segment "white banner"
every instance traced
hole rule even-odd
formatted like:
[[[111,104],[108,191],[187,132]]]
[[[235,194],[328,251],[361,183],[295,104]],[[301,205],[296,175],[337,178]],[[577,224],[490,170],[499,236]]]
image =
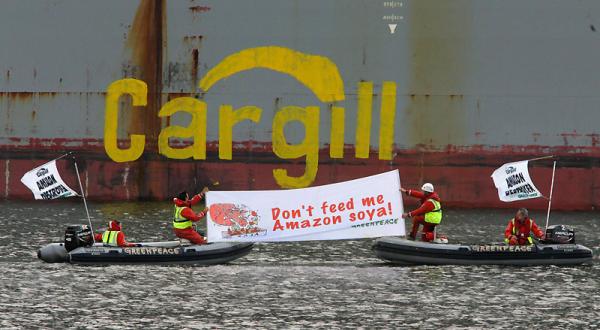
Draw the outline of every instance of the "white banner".
[[[399,191],[400,181],[398,170],[345,182],[301,189],[269,191],[209,191],[206,197],[209,214],[207,218],[208,242],[233,241],[247,241],[260,242],[351,239],[406,235],[404,222],[401,216],[403,209],[402,197]]]
[[[76,192],[66,185],[60,176],[56,166],[56,160],[54,160],[25,173],[21,179],[21,182],[29,188],[33,192],[35,200],[42,199],[47,200],[75,196],[79,196]]]
[[[528,172],[528,161],[519,161],[521,162],[508,163],[495,170],[491,177],[492,177],[495,185],[498,190],[499,199],[505,202],[509,202],[534,198],[542,197],[542,195],[535,186],[532,181]]]

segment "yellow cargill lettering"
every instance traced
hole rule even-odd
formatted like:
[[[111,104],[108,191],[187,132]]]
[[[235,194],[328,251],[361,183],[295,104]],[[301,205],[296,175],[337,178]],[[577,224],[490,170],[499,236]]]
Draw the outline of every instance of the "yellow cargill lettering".
[[[379,160],[391,160],[392,158],[394,138],[394,129],[396,106],[396,83],[391,81],[384,81],[382,88],[382,95],[380,113],[379,151]]]
[[[184,159],[192,157],[194,159],[206,159],[206,137],[207,115],[207,106],[205,102],[191,97],[181,97],[172,100],[165,104],[159,112],[158,117],[167,117],[172,115],[177,112],[182,111],[191,114],[192,118],[190,123],[187,127],[175,126],[168,126],[161,130],[158,143],[159,153],[169,158],[176,159]],[[193,145],[182,148],[172,148],[169,144],[169,137],[189,138],[193,137]]]
[[[283,159],[293,159],[305,156],[305,171],[303,175],[299,177],[289,177],[286,169],[274,169],[273,174],[276,181],[282,188],[300,188],[309,186],[315,180],[318,168],[319,148],[319,107],[311,106],[304,108],[293,106],[285,106],[275,114],[273,121],[272,132],[272,140],[273,152],[279,157]],[[305,129],[305,136],[303,142],[297,145],[291,145],[287,143],[284,132],[285,125],[291,121],[298,121],[302,123]]]
[[[358,108],[356,129],[355,152],[355,158],[369,158],[370,146],[370,136],[372,116],[372,104],[373,82],[359,82],[358,87]]]
[[[333,102],[345,100],[343,81],[335,63],[326,57],[304,53],[283,47],[275,46],[266,46],[246,49],[228,56],[209,71],[200,82],[199,87],[206,92],[216,83],[221,80],[240,72],[258,68],[268,69],[289,75],[298,80],[314,93],[321,102]]]
[[[345,120],[345,109],[342,107],[333,106],[331,109],[331,121],[330,144],[330,158],[343,158],[344,154],[344,142]]]
[[[330,109],[329,159],[343,159],[345,151],[345,133],[346,114],[344,83],[336,64],[326,57],[310,54],[279,46],[264,46],[243,49],[224,58],[205,74],[199,83],[201,89],[206,93],[220,81],[242,72],[254,69],[265,69],[288,75],[302,84]],[[290,176],[285,168],[274,168],[273,175],[276,183],[283,188],[296,188],[307,187],[315,181],[318,169],[319,151],[320,108],[316,106],[305,107],[284,106],[275,113],[272,124],[272,152],[281,159],[305,159],[305,172],[299,176]],[[158,152],[170,159],[206,159],[207,127],[207,105],[204,101],[189,97],[179,97],[168,102],[160,109],[158,116],[162,118],[171,116],[180,111],[187,112],[193,116],[187,127],[171,125],[163,128],[158,137]],[[130,133],[130,148],[119,149],[119,99],[126,94],[132,95],[132,106],[146,106],[148,89],[144,81],[133,79],[120,79],[108,86],[105,109],[104,146],[107,154],[113,161],[120,162],[135,161],[143,154],[147,135]],[[388,161],[393,159],[397,95],[397,83],[385,80],[382,84],[379,120],[378,159]],[[366,159],[370,157],[373,108],[373,81],[360,81],[357,86],[357,106],[355,136],[355,159]],[[218,139],[219,159],[231,160],[233,151],[233,130],[237,124],[246,120],[258,123],[262,120],[262,109],[256,106],[244,106],[234,109],[232,105],[224,104],[219,107]],[[303,141],[297,144],[289,144],[284,133],[285,126],[291,121],[298,121],[304,126],[305,134]],[[194,140],[191,145],[183,147],[171,146],[169,142],[175,138]]]
[[[114,162],[123,162],[134,161],[142,155],[145,147],[145,135],[133,134],[130,137],[130,147],[127,149],[119,149],[117,139],[119,100],[121,96],[126,94],[131,95],[133,106],[145,106],[147,103],[147,86],[145,82],[135,79],[122,79],[114,82],[109,85],[107,91],[105,109],[104,146],[107,154]]]
[[[245,120],[250,120],[256,123],[260,121],[262,111],[259,107],[253,106],[245,106],[234,111],[232,105],[221,105],[219,112],[219,159],[232,160],[232,145],[233,127],[238,123]]]

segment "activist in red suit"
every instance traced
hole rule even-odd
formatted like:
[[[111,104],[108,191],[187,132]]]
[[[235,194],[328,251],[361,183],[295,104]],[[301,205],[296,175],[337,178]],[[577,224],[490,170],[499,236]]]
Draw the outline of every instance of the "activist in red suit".
[[[101,242],[105,245],[111,246],[128,247],[139,246],[135,243],[128,243],[125,239],[125,234],[121,231],[122,227],[119,221],[111,220],[108,225],[108,230],[102,233],[95,234],[94,238],[96,242]]]
[[[190,208],[201,201],[208,190],[206,187],[201,192],[190,199],[188,193],[184,191],[180,193],[177,197],[173,199],[174,205],[174,211],[173,226],[174,232],[177,237],[189,240],[194,244],[198,244],[199,245],[208,243],[206,239],[197,232],[194,227],[194,223],[199,221],[206,216],[209,208],[205,208],[202,212],[196,213]]]
[[[536,237],[540,239],[544,239],[544,233],[536,224],[534,220],[528,216],[528,210],[524,208],[520,208],[517,212],[514,218],[510,219],[505,231],[505,242],[511,245],[526,245],[533,244],[533,240],[531,236],[531,232]]]
[[[413,225],[409,237],[414,240],[421,224],[423,226],[423,231],[422,240],[428,242],[434,240],[434,232],[435,226],[441,222],[442,216],[441,202],[439,196],[434,191],[434,186],[430,183],[426,183],[422,186],[421,191],[411,190],[400,188],[401,191],[412,197],[418,198],[421,204],[420,207],[410,212],[402,214],[402,218],[411,217]]]

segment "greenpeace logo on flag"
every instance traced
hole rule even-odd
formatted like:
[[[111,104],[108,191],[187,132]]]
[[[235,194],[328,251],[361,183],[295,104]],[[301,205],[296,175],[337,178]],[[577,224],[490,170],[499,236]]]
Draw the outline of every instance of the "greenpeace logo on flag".
[[[28,172],[21,178],[21,182],[31,190],[35,199],[49,200],[59,198],[69,197],[78,195],[75,191],[68,187],[61,178],[56,166],[56,161],[54,160]]]
[[[46,168],[42,168],[40,169],[36,172],[36,175],[39,177],[46,175],[48,172],[48,170]]]
[[[510,174],[516,172],[516,168],[512,166],[508,166],[505,171],[508,176]]]
[[[508,202],[533,198],[541,197],[542,195],[534,185],[530,177],[528,170],[528,161],[517,162],[505,164],[501,167],[495,170],[492,176],[495,185],[498,190],[499,199],[503,201]]]

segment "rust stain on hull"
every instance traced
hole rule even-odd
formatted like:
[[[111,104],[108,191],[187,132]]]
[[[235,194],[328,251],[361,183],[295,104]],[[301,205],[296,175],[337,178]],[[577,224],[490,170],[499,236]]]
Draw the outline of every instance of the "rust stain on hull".
[[[127,46],[132,50],[132,63],[140,70],[135,78],[145,81],[148,86],[148,100],[146,108],[141,113],[131,116],[130,123],[131,131],[145,134],[148,139],[157,139],[161,126],[161,120],[156,116],[162,104],[162,93],[163,57],[166,46],[166,16],[164,0],[141,0],[134,19],[127,41]]]
[[[188,9],[193,13],[200,13],[207,12],[211,10],[211,7],[205,6],[193,6]]]
[[[411,70],[408,83],[409,93],[408,103],[405,109],[410,122],[408,135],[410,140],[405,142],[408,145],[429,144],[427,145],[443,146],[447,144],[465,145],[465,129],[467,105],[461,92],[464,88],[468,71],[468,60],[471,17],[470,2],[461,0],[454,2],[452,6],[448,7],[435,1],[410,1],[408,19],[409,27]]]
[[[198,83],[198,77],[199,53],[198,49],[193,49],[192,52],[192,63],[191,73],[193,85],[192,89],[196,87]]]
[[[146,137],[146,143],[145,153],[156,152],[156,145],[148,141],[156,141],[162,126],[161,120],[157,115],[163,102],[163,63],[167,41],[166,24],[166,0],[141,0],[136,13],[127,41],[127,46],[131,49],[133,65],[140,70],[134,78],[142,80],[148,85],[148,97],[147,106],[142,110],[133,111],[129,110],[129,133],[143,133]],[[140,197],[152,198],[159,193],[160,185],[153,180],[154,165],[146,162],[146,153],[135,165],[134,176]]]

